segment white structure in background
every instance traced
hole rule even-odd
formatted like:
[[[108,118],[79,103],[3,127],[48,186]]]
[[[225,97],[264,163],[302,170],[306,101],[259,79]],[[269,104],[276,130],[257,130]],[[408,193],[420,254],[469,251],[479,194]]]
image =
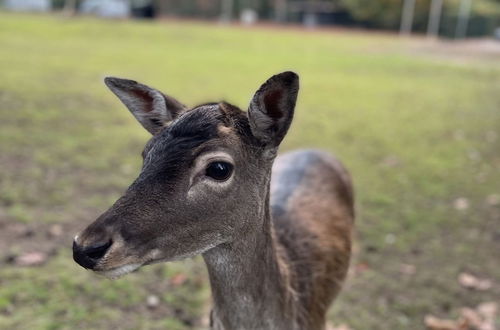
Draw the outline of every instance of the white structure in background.
[[[130,8],[130,0],[84,0],[81,4],[79,10],[83,14],[93,14],[99,16],[113,18],[125,18],[130,16],[131,9]]]
[[[435,38],[438,37],[439,33],[440,23],[443,4],[443,0],[432,0],[430,9],[428,25],[427,30],[427,36],[431,38]]]
[[[410,35],[412,30],[413,22],[415,7],[416,0],[404,0],[402,12],[402,15],[400,27],[400,35],[404,36],[408,36]]]
[[[466,37],[467,35],[468,22],[470,17],[471,12],[472,0],[461,0],[458,16],[458,19],[455,32],[455,38],[458,39],[462,39]]]
[[[303,25],[307,27],[308,28],[313,28],[317,26],[318,25],[318,21],[317,16],[315,13],[309,13],[305,12],[303,18]]]
[[[254,9],[246,8],[242,10],[240,14],[240,22],[244,25],[252,25],[256,23],[258,19],[258,14]]]
[[[46,12],[51,10],[51,0],[4,0],[4,7],[9,10],[18,11],[31,11]]]

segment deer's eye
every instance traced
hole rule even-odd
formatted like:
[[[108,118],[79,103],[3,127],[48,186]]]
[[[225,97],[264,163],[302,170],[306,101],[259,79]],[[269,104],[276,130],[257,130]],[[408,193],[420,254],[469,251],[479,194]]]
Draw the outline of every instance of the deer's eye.
[[[228,179],[231,175],[233,170],[233,165],[227,162],[219,161],[215,162],[213,162],[208,165],[206,169],[205,175],[209,177],[218,181],[224,181]]]

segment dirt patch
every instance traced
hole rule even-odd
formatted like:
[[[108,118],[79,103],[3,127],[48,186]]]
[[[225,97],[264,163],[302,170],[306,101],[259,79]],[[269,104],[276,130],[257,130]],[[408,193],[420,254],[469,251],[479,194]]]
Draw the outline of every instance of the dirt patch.
[[[33,222],[34,223],[21,223],[7,216],[4,211],[0,208],[0,264],[16,264],[17,260],[22,257],[32,253],[40,253],[49,258],[56,255],[60,249],[71,249],[73,237],[82,227],[81,223],[86,223],[83,221],[76,221],[65,223],[53,223],[49,224]]]
[[[435,40],[421,40],[415,43],[409,44],[409,50],[413,53],[419,55],[423,55],[469,62],[481,60],[496,60],[500,59],[500,42],[493,39],[470,39],[472,40],[457,41]]]

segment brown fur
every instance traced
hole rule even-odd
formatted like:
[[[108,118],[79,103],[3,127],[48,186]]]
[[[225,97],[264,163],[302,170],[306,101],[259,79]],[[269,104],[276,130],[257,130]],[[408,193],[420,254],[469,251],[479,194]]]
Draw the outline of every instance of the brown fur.
[[[334,157],[319,151],[300,151],[279,156],[272,168],[278,148],[292,121],[298,89],[298,76],[290,71],[272,77],[261,86],[251,101],[248,112],[226,103],[212,103],[201,105],[189,110],[176,100],[154,89],[130,80],[107,78],[106,83],[148,131],[154,135],[143,151],[144,163],[140,175],[117,202],[74,239],[74,260],[84,267],[114,278],[151,263],[176,260],[202,253],[208,269],[213,297],[212,328],[219,330],[277,329],[282,330],[319,330],[324,329],[326,310],[339,291],[348,269],[351,245],[351,232],[354,220],[353,194],[349,174]],[[235,170],[223,179],[216,179],[208,174],[210,166],[221,161]]]
[[[299,293],[299,318],[300,329],[321,329],[325,322],[325,316],[327,308],[340,289],[348,268],[351,248],[351,232],[354,219],[352,188],[348,173],[337,160],[325,153],[317,153],[318,159],[313,162],[304,174],[300,184],[293,192],[286,206],[285,213],[281,215],[275,215],[274,220],[278,241],[285,246],[281,251],[294,251],[284,255],[284,264],[289,265],[290,282],[291,290]],[[286,155],[282,158],[278,157],[275,171],[279,171],[279,163],[290,161],[290,155]],[[301,153],[295,153],[299,158]],[[279,182],[272,183],[279,186]]]

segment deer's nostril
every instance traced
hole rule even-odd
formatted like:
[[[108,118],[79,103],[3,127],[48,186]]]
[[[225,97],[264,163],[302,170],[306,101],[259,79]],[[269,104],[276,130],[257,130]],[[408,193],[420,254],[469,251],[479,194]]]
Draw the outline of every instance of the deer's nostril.
[[[73,243],[73,257],[76,262],[85,268],[93,269],[97,263],[106,253],[113,242],[111,240],[103,244],[97,244],[92,246],[86,247],[82,247],[77,244],[75,240]]]
[[[91,259],[97,260],[102,258],[112,244],[111,240],[106,243],[92,246],[85,248],[83,251],[84,254]]]

